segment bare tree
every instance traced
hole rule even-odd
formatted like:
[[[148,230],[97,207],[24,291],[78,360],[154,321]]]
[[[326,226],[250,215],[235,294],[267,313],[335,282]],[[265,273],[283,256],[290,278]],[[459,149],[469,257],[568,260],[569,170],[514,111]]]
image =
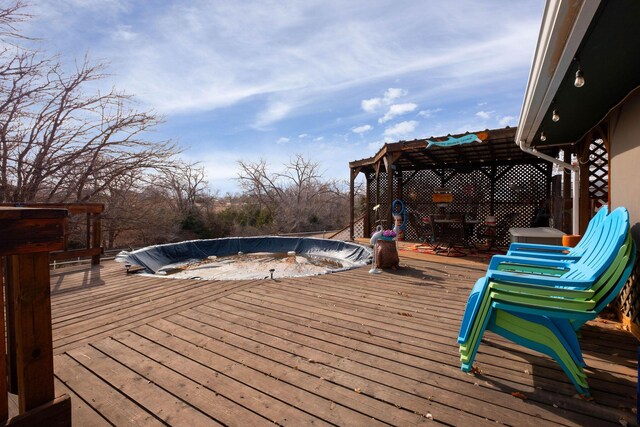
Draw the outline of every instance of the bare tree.
[[[156,185],[159,185],[167,191],[174,207],[180,214],[185,215],[194,210],[198,199],[206,196],[205,190],[207,185],[206,174],[204,168],[195,163],[187,163],[180,161],[167,168],[163,169],[157,177]]]
[[[276,229],[283,232],[291,232],[310,231],[324,228],[328,225],[335,223],[333,210],[342,208],[340,200],[347,201],[346,194],[338,183],[334,181],[323,181],[319,164],[310,160],[305,159],[302,155],[297,155],[284,165],[283,172],[270,172],[264,160],[254,163],[239,161],[240,171],[237,178],[245,195],[256,201],[262,207],[266,208],[273,215]]]
[[[152,142],[145,139],[144,133],[161,121],[154,113],[136,111],[130,96],[112,89],[106,93],[91,93],[86,89],[90,83],[105,78],[103,64],[93,64],[86,58],[70,73],[64,73],[56,57],[50,57],[17,46],[0,51],[0,200],[5,201],[87,201],[108,188],[113,181],[125,175],[133,176],[139,171],[169,167],[180,150],[171,142]],[[0,9],[0,33],[15,33],[14,23],[22,19],[17,14],[22,6],[17,2],[15,7]]]

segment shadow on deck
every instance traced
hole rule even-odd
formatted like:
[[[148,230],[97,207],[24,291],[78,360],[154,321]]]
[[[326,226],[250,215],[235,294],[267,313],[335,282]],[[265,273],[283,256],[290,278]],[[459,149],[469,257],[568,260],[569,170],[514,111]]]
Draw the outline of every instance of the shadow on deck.
[[[582,341],[594,402],[582,401],[560,368],[549,359],[488,332],[477,356],[477,375],[460,372],[456,338],[469,289],[487,267],[451,258],[401,257],[402,269],[373,276],[365,268],[323,276],[272,281],[211,281],[177,280],[126,275],[122,266],[111,261],[92,268],[70,268],[52,272],[52,301],[56,383],[57,391],[72,395],[74,425],[153,425],[157,424],[192,425],[412,425],[434,421],[452,425],[584,425],[620,425],[621,420],[635,424],[636,340],[612,322],[601,320],[586,325]],[[512,396],[516,391],[526,400]]]

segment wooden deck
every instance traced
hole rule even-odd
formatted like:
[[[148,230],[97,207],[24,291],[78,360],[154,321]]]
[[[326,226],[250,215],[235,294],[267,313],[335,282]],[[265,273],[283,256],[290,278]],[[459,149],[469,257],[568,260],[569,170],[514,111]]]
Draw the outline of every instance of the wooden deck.
[[[53,271],[51,279],[56,386],[58,392],[71,394],[74,425],[271,425],[413,425],[435,421],[443,424],[473,426],[504,424],[521,426],[560,425],[635,425],[636,340],[611,322],[597,321],[584,327],[583,344],[594,401],[580,400],[565,375],[552,360],[488,333],[477,357],[478,375],[461,373],[455,339],[470,287],[486,268],[483,264],[437,257],[425,259],[402,257],[403,269],[374,276],[365,268],[324,276],[273,281],[206,281],[165,279],[126,275],[122,265],[111,262],[98,266]],[[511,395],[519,391],[526,400]]]

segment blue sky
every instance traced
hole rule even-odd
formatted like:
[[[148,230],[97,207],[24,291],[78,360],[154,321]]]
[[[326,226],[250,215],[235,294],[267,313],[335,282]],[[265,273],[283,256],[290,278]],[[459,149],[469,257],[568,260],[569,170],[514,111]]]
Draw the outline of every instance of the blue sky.
[[[194,1],[57,0],[36,2],[28,9],[35,17],[22,28],[44,51],[60,53],[68,65],[88,52],[91,59],[108,61],[110,75],[101,84],[134,94],[140,108],[154,110],[166,119],[149,138],[177,140],[185,149],[185,159],[202,162],[207,171],[211,188],[223,193],[238,191],[236,161],[265,159],[275,170],[296,153],[320,163],[325,178],[348,179],[348,162],[371,156],[385,143],[517,124],[545,1],[458,0],[388,1],[316,0],[240,1],[236,0]]]

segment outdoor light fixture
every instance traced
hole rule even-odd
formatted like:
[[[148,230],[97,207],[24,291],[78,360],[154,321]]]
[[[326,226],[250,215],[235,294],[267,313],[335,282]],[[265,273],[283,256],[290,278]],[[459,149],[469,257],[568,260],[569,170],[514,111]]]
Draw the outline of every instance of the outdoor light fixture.
[[[575,87],[579,88],[584,86],[585,82],[584,76],[580,66],[578,66],[578,70],[576,71],[574,85]]]
[[[556,109],[554,109],[552,113],[552,121],[554,122],[558,122],[560,119],[560,117]]]
[[[542,131],[540,135],[540,141],[544,142],[547,139],[543,131]]]

